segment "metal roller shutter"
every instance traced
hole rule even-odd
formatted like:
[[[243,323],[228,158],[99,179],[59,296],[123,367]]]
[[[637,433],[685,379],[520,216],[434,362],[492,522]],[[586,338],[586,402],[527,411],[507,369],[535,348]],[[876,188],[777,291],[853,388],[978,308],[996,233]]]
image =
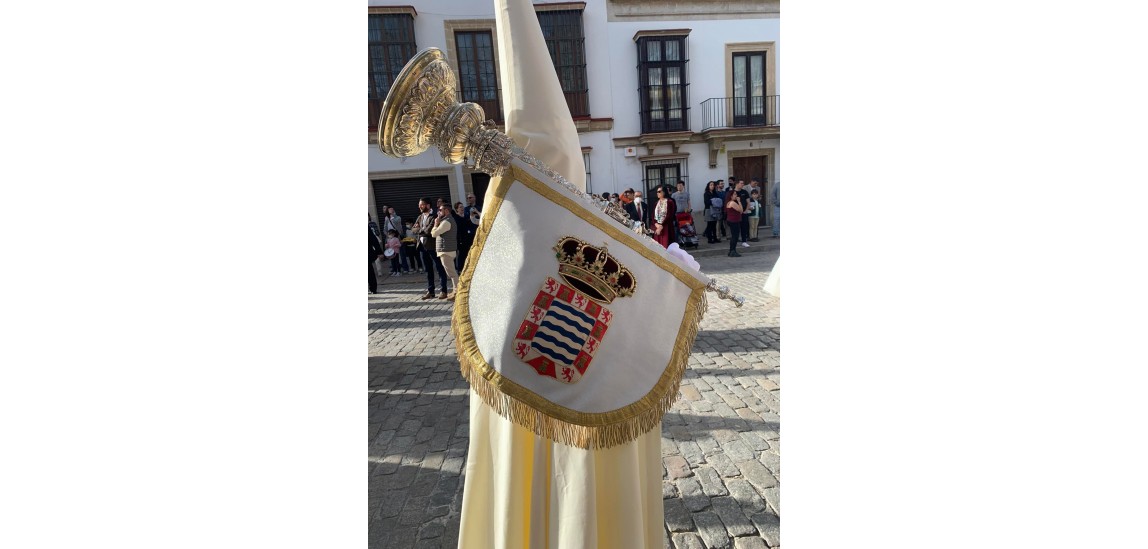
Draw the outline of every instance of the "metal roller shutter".
[[[449,201],[451,196],[448,176],[434,176],[430,177],[402,178],[371,181],[377,209],[381,214],[384,205],[392,207],[402,217],[404,221],[413,220],[418,216],[418,203],[421,198],[430,198],[433,206],[434,199],[441,198]]]

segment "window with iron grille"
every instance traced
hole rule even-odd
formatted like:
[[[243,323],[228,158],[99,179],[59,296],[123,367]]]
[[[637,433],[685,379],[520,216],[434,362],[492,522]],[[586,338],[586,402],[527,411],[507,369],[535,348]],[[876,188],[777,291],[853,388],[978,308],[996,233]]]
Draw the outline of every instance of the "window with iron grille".
[[[679,180],[686,183],[688,189],[689,178],[688,173],[688,158],[667,160],[651,161],[642,163],[643,175],[643,185],[646,195],[652,200],[656,195],[655,191],[658,186],[668,185],[672,192],[676,192],[676,185]]]
[[[461,102],[475,102],[484,110],[485,118],[499,122],[503,120],[499,98],[499,89],[496,75],[492,33],[486,29],[481,31],[456,31],[455,36],[459,73],[459,90]]]
[[[582,10],[539,11],[537,14],[544,37],[564,94],[572,116],[577,117],[589,116],[588,95],[582,16]]]
[[[407,14],[369,14],[369,128],[373,130],[377,126],[381,108],[393,82],[403,67],[416,54],[416,48],[412,15]]]
[[[669,37],[657,36],[638,38],[638,62],[642,133],[689,130],[688,117],[688,84],[686,74],[687,57],[685,36],[675,36]]]

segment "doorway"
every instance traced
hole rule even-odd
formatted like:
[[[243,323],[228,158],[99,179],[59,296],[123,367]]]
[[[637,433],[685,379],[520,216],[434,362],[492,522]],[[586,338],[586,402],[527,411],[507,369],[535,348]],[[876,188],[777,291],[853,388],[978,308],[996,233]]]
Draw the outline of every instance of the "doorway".
[[[762,206],[760,227],[772,227],[773,217],[772,204],[769,203],[769,182],[766,177],[768,165],[768,155],[756,156],[737,157],[732,159],[732,170],[730,175],[746,181],[747,186],[752,178],[757,178],[761,184],[760,191],[761,195],[759,201]]]

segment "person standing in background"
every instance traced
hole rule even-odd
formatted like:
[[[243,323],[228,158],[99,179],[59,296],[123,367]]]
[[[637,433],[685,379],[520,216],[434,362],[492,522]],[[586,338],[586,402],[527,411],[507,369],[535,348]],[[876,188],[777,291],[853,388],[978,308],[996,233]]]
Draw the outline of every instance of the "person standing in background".
[[[779,189],[780,185],[779,181],[776,181],[773,186],[772,196],[773,208],[774,213],[772,227],[772,238],[779,238],[779,224],[780,212]]]
[[[390,254],[391,272],[391,276],[401,276],[401,266],[399,258],[401,254],[401,243],[398,234],[395,230],[389,230],[387,233],[384,255]]]
[[[727,237],[727,232],[725,206],[726,199],[725,201],[726,190],[724,187],[724,181],[719,179],[720,180],[716,180],[716,189],[715,187],[716,196],[721,200],[717,207],[719,211],[718,230],[722,238]]]
[[[621,207],[629,216],[632,221],[641,221],[634,200],[634,192],[632,188],[627,188],[620,197]]]
[[[435,240],[437,256],[445,272],[443,280],[443,291],[438,299],[453,299],[458,287],[458,275],[455,269],[455,261],[459,244],[460,232],[456,227],[458,218],[448,205],[444,204],[439,208],[439,213],[434,222],[431,233]],[[446,290],[446,278],[450,278],[452,285],[452,291],[448,294]],[[461,202],[457,208],[461,210]]]
[[[740,233],[740,227],[743,209],[740,195],[734,190],[729,190],[725,196],[725,206],[727,222],[729,225],[729,233],[730,243],[728,256],[733,257],[740,257],[741,254],[736,250]]]
[[[401,239],[403,244],[403,248],[410,262],[410,272],[415,273],[423,273],[423,267],[418,249],[418,240],[411,221],[404,222],[405,228],[404,236]]]
[[[374,232],[369,227],[369,292],[373,294],[377,293],[377,279],[375,271],[375,263],[382,254],[383,249],[379,241],[376,237]]]
[[[387,207],[382,221],[383,225],[382,229],[384,234],[391,230],[396,231],[401,242],[406,236],[405,226],[402,219],[395,211],[393,207]],[[400,262],[403,274],[409,274],[411,271],[411,264],[414,263],[414,257],[410,255],[406,246],[400,246]]]
[[[454,222],[454,226],[457,233],[458,250],[456,256],[453,261],[456,273],[462,272],[476,233],[477,225],[473,223],[462,203],[458,201],[455,205],[452,215]],[[476,208],[472,211],[477,212]]]
[[[750,198],[750,194],[746,187],[744,180],[738,180],[736,190],[741,198],[741,204],[744,209],[740,226],[741,230],[740,237],[742,247],[749,247],[748,241],[749,237],[749,220],[747,216]]]
[[[379,229],[379,227],[373,219],[369,212],[368,216],[369,224],[369,228],[372,234],[381,242],[382,240],[382,234]]]
[[[721,199],[716,190],[716,181],[708,181],[703,196],[705,207],[704,211],[706,223],[704,233],[708,243],[717,243],[722,241],[716,237],[717,224],[720,218],[718,212],[721,207]],[[717,198],[718,204],[714,205],[713,198]]]
[[[418,235],[418,248],[427,274],[428,286],[427,293],[421,299],[433,299],[435,295],[435,271],[439,274],[442,295],[447,295],[447,276],[441,261],[438,257],[437,252],[436,240],[432,233],[433,227],[436,217],[429,198],[424,198],[419,201],[420,214],[413,227],[414,232]]]
[[[638,221],[640,221],[643,227],[647,229],[649,228],[648,218],[649,214],[648,209],[644,203],[641,190],[633,192],[634,198],[633,202]]]
[[[468,218],[477,218],[481,213],[476,203],[476,196],[472,193],[468,193],[467,198],[467,203],[464,209],[463,215]]]
[[[680,180],[677,183],[677,192],[672,193],[671,197],[674,201],[678,213],[692,213],[692,205],[690,201],[689,193],[685,189],[685,182]]]
[[[754,242],[758,242],[758,231],[760,216],[762,208],[760,201],[760,194],[758,190],[751,190],[748,213],[749,229],[749,241]]]
[[[675,211],[675,201],[669,197],[669,185],[662,185],[656,188],[657,199],[651,215],[651,223],[654,234],[654,239],[664,248],[677,241],[674,229],[676,226]]]
[[[369,228],[371,233],[380,244],[381,247],[385,239],[381,230],[368,212]],[[378,259],[374,264],[377,278],[381,278],[383,271],[382,259]]]

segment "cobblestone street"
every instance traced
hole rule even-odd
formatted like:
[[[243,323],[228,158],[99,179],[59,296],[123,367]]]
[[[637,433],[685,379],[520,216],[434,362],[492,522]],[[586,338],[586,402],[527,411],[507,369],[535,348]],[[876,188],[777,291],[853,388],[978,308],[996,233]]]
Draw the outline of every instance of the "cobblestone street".
[[[762,239],[763,252],[731,258],[724,255],[699,257],[703,271],[747,299],[742,309],[709,293],[709,310],[701,326],[675,405],[663,419],[662,436],[665,546],[675,548],[779,548],[780,363],[779,301],[763,292],[762,286],[779,253],[777,239]],[[468,387],[459,373],[450,328],[451,301],[418,299],[426,288],[425,274],[412,275],[381,280],[378,294],[368,296],[369,415],[368,446],[369,541],[371,549],[457,547],[468,434]]]

